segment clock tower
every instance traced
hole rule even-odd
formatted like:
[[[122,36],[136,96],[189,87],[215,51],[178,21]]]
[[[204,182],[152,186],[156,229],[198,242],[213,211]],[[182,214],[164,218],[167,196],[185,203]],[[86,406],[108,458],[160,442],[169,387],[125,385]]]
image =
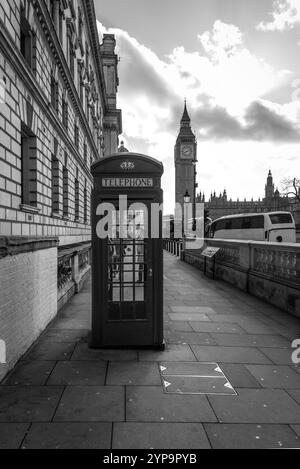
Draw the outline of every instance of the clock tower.
[[[193,203],[193,216],[195,216],[195,206],[196,184],[197,143],[196,138],[192,131],[190,124],[190,118],[187,111],[186,102],[185,100],[183,114],[180,123],[180,130],[176,142],[174,150],[175,174],[175,202],[178,203],[183,204],[183,198],[187,190],[191,198],[191,202]]]

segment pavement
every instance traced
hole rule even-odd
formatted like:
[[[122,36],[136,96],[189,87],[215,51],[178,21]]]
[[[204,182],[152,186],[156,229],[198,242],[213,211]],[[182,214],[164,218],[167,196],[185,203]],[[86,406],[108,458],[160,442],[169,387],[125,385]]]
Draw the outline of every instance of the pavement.
[[[165,351],[138,350],[95,350],[88,347],[91,312],[91,286],[88,280],[81,292],[74,296],[0,385],[0,448],[45,448],[154,449],[259,448],[300,448],[300,365],[293,364],[291,342],[300,336],[300,320],[281,311],[223,282],[206,278],[201,272],[168,253],[164,253],[164,321],[166,345]]]

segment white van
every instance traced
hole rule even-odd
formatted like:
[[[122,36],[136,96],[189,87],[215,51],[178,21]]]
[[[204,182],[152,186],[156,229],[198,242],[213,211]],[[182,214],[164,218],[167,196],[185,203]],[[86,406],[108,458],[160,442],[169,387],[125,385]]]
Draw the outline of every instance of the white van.
[[[275,242],[296,243],[296,229],[294,220],[292,214],[289,212],[277,211],[279,212],[255,213],[240,214],[221,217],[213,221],[210,227],[210,238],[231,239],[237,239],[261,241]]]

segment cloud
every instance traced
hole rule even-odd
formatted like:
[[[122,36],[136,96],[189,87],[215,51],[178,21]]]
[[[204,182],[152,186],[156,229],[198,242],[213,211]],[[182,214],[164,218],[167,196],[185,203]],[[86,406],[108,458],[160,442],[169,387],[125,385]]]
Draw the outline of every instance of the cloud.
[[[216,20],[213,26],[212,31],[207,31],[200,35],[198,37],[205,51],[213,56],[217,57],[219,61],[220,58],[229,56],[235,54],[238,48],[243,42],[243,36],[241,32],[237,26],[231,24],[227,24],[220,21],[221,20]]]
[[[279,175],[284,173],[284,164],[292,164],[296,167],[297,161],[287,160],[298,154],[300,101],[296,100],[282,105],[263,98],[283,86],[290,71],[273,69],[264,59],[253,54],[244,44],[245,39],[238,27],[217,20],[211,30],[198,34],[199,50],[189,51],[179,44],[168,55],[160,59],[156,54],[125,31],[118,29],[107,29],[99,23],[100,35],[106,32],[116,34],[117,52],[120,58],[119,67],[120,84],[118,92],[118,105],[122,110],[124,132],[122,136],[128,149],[150,155],[164,162],[165,169],[163,184],[168,211],[173,210],[174,190],[174,156],[173,151],[183,109],[183,100],[186,96],[193,129],[198,140],[199,178],[199,188],[208,194],[212,189],[221,190],[227,187],[229,196],[244,196],[257,197],[263,193],[253,190],[253,184],[258,174],[262,174],[262,190],[269,167],[277,169]],[[284,149],[285,163],[273,160],[279,147]],[[247,170],[243,177],[238,176],[245,168],[247,164]],[[251,158],[254,164],[248,165]]]
[[[279,142],[284,143],[300,141],[300,129],[292,122],[283,115],[280,114],[261,101],[254,101],[246,110],[242,119],[238,119],[230,115],[225,108],[217,106],[196,110],[193,115],[193,124],[198,132],[198,137],[202,140],[234,140],[241,141],[245,140]]]
[[[276,0],[273,4],[273,12],[270,13],[271,17],[271,21],[265,22],[261,22],[257,25],[257,29],[264,31],[281,31],[293,28],[300,24],[300,0]]]

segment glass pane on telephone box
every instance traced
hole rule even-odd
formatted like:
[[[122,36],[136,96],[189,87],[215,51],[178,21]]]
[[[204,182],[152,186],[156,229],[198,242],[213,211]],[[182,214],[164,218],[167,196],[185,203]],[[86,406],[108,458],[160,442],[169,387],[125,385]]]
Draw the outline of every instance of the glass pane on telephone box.
[[[147,315],[145,303],[147,299],[147,293],[146,284],[148,263],[149,247],[145,236],[148,224],[146,219],[147,215],[144,210],[133,210],[121,213],[117,207],[112,216],[112,235],[108,238],[107,261],[108,316],[108,320],[141,320],[146,319]]]

